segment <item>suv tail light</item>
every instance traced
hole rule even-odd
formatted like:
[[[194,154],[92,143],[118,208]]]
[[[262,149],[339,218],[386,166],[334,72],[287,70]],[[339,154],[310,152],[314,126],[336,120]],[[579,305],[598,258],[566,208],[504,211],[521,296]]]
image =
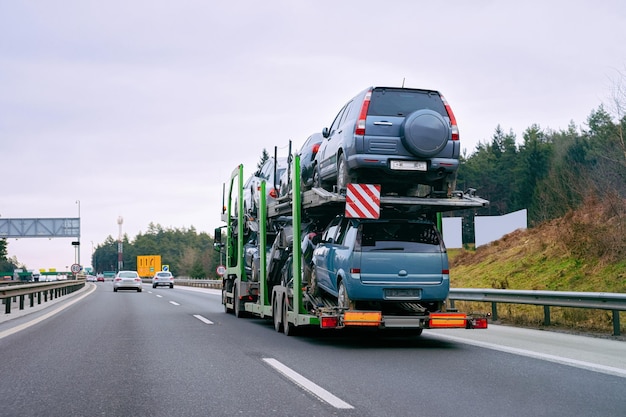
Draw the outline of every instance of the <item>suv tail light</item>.
[[[358,120],[356,124],[355,135],[365,135],[366,118],[371,98],[372,90],[370,89],[366,94],[364,99],[362,105]]]
[[[320,147],[320,143],[315,143],[317,144],[313,145],[312,150],[312,155],[315,156],[318,152]]]
[[[269,196],[275,199],[278,198],[278,191],[274,188],[272,188],[269,193]]]
[[[451,109],[451,108],[446,100],[442,94],[441,98],[449,118],[450,118],[452,136],[452,140],[457,142],[460,138],[459,132],[456,120],[454,114]]]

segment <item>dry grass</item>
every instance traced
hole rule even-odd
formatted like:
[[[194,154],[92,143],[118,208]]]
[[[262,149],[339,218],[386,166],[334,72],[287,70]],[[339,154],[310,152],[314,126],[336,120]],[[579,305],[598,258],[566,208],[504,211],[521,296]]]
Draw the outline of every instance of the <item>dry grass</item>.
[[[450,251],[452,288],[482,288],[626,293],[626,201],[615,196],[604,200],[592,199],[585,201],[581,208],[563,217],[527,230],[517,230],[490,244],[471,250]],[[612,332],[612,320],[610,311],[561,308],[551,308],[551,325],[577,330]],[[498,315],[503,322],[540,327],[544,320],[542,307],[499,304]],[[492,308],[484,303],[456,303],[460,311],[478,311]],[[626,320],[623,312],[621,324]]]

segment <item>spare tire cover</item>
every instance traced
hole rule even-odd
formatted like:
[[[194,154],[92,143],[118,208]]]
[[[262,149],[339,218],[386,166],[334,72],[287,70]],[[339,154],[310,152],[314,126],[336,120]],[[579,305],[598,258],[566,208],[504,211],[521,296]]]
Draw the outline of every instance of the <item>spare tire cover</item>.
[[[423,157],[430,157],[439,153],[446,145],[451,136],[449,123],[437,112],[427,109],[423,109],[414,112],[407,116],[403,124],[403,134],[402,141],[405,148],[415,155]]]

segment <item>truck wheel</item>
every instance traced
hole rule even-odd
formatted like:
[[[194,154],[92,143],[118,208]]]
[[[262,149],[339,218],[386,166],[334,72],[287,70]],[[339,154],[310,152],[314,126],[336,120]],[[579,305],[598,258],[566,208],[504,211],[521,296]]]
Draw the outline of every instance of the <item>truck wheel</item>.
[[[274,327],[277,333],[278,332],[282,332],[283,330],[282,326],[281,317],[278,315],[282,314],[282,309],[278,306],[278,302],[276,298],[274,298],[272,305],[272,312]]]
[[[295,326],[291,323],[288,322],[288,314],[287,316],[288,309],[288,305],[286,297],[283,301],[283,313],[282,317],[283,325],[283,333],[287,336],[291,336],[295,334]]]
[[[351,304],[352,304],[351,300],[349,298],[346,287],[343,281],[340,281],[338,291],[338,301],[339,307],[350,309],[352,308]]]

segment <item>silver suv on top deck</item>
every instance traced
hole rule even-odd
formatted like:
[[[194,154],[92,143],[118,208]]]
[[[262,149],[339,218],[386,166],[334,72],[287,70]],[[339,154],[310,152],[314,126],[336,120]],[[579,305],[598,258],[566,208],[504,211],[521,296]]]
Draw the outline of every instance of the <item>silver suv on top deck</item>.
[[[447,191],[448,187],[453,187],[454,177],[459,165],[460,148],[458,127],[452,110],[442,95],[437,91],[431,90],[385,87],[370,87],[349,101],[339,112],[329,128],[323,128],[324,139],[316,156],[316,169],[314,175],[314,185],[331,189],[336,183],[338,191],[344,190],[349,182],[372,183],[381,184],[383,193],[411,194],[420,183],[431,187],[436,191]]]

